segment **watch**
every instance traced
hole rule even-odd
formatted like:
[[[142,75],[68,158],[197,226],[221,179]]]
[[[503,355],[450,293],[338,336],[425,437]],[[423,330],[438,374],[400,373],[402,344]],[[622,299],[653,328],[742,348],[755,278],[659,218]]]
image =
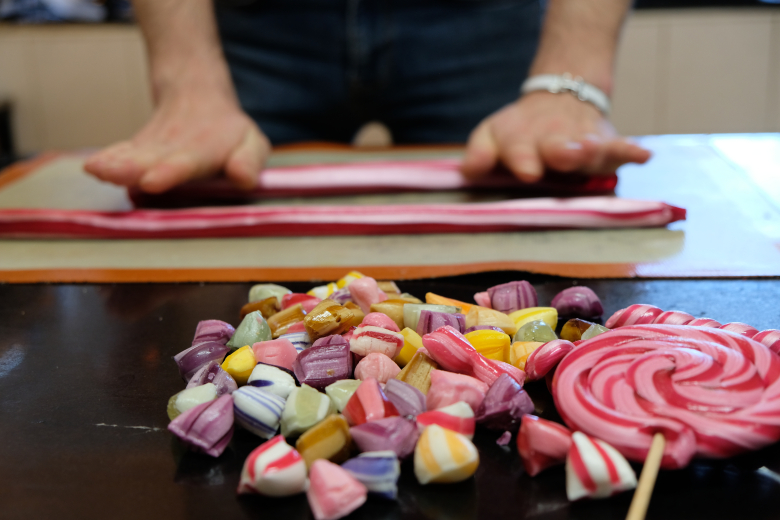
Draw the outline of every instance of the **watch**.
[[[604,116],[608,116],[611,108],[611,105],[608,97],[602,90],[595,86],[585,82],[580,76],[574,77],[569,73],[565,73],[561,75],[546,74],[531,76],[524,81],[520,89],[521,94],[525,94],[537,91],[546,91],[552,93],[559,93],[568,92],[574,95],[580,100],[590,103],[596,107]]]

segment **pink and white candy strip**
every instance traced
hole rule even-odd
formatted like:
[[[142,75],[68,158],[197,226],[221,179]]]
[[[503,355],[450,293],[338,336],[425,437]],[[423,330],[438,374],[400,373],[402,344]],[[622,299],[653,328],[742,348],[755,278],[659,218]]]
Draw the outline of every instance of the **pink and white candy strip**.
[[[652,227],[661,226],[685,218],[685,210],[659,202],[634,200],[609,197],[582,197],[567,199],[541,198],[482,203],[426,204],[410,205],[366,205],[344,206],[328,205],[211,207],[169,210],[136,210],[125,212],[100,212],[73,210],[24,209],[0,209],[0,237],[150,238],[163,238],[387,234],[508,231],[521,230]]]
[[[654,433],[661,432],[667,438],[661,467],[675,468],[684,467],[694,455],[718,458],[760,448],[780,440],[780,358],[762,344],[736,333],[713,328],[667,325],[636,325],[616,329],[582,342],[561,361],[555,373],[552,388],[557,410],[570,427],[608,442],[630,460],[644,461]]]
[[[635,488],[637,484],[636,474],[623,456],[609,444],[597,439],[592,438],[580,432],[573,432],[572,437],[572,444],[566,460],[566,490],[568,499],[572,501],[587,497],[592,498],[605,498],[622,491]]]

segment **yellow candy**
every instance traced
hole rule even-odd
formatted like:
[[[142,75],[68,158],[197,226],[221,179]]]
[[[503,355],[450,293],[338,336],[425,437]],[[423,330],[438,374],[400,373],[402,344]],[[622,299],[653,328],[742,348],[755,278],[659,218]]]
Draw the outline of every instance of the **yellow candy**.
[[[463,435],[436,425],[432,425],[425,428],[420,436],[415,449],[414,460],[414,468],[415,474],[420,484],[437,483],[451,483],[463,481],[474,474],[479,464],[479,457],[477,449],[471,441]]]
[[[360,325],[365,317],[365,314],[359,306],[353,302],[349,301],[344,304],[344,307],[350,310],[353,314],[352,323],[351,321],[352,326],[356,327]]]
[[[510,317],[502,312],[475,305],[467,312],[465,319],[466,329],[478,325],[483,325],[494,326],[499,328],[512,337],[517,331],[518,327]]]
[[[308,469],[316,459],[326,459],[337,464],[346,461],[349,457],[351,449],[351,437],[349,431],[349,425],[343,415],[330,415],[322,421],[302,434],[296,442],[296,448],[306,463]]]
[[[465,337],[478,352],[487,358],[502,361],[508,361],[509,355],[509,349],[511,341],[509,336],[505,333],[492,330],[476,330],[465,335]]]
[[[336,286],[340,289],[345,287],[353,281],[365,277],[362,273],[355,271],[350,271],[349,273],[340,279],[336,282]]]
[[[370,309],[371,312],[379,312],[386,315],[395,322],[399,329],[404,329],[403,306],[410,301],[397,298],[393,298],[377,303],[371,304]]]
[[[306,294],[322,299],[325,299],[339,289],[336,283],[332,282],[326,285],[314,287],[309,291]]]
[[[518,329],[525,324],[535,320],[540,320],[544,322],[554,330],[556,329],[558,316],[557,310],[552,307],[534,307],[518,310],[508,315],[514,322],[517,328]]]
[[[338,304],[334,300],[324,299],[304,317],[304,322],[306,330],[312,342],[322,337],[335,334],[342,334],[351,328],[355,314],[347,308]]]
[[[513,342],[509,350],[509,363],[522,370],[525,370],[525,366],[528,358],[532,352],[540,346],[544,344],[543,342]]]
[[[257,364],[254,354],[250,346],[243,346],[225,358],[221,366],[236,382],[240,386],[246,384],[249,377]]]
[[[287,329],[293,324],[304,320],[305,314],[301,304],[296,304],[271,316],[266,320],[273,334],[273,338],[277,338],[286,333]]]
[[[419,389],[423,394],[427,394],[431,386],[431,371],[438,368],[438,364],[425,354],[418,351],[412,357],[408,363],[395,378]]]
[[[414,330],[407,327],[402,329],[401,332],[404,338],[404,345],[398,355],[393,359],[399,367],[405,367],[410,361],[419,348],[423,348],[422,339]]]

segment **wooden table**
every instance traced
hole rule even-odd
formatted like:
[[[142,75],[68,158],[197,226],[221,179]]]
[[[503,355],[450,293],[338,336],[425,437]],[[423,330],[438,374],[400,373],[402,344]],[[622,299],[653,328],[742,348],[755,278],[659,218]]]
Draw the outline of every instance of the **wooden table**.
[[[166,400],[184,387],[171,357],[189,346],[198,320],[221,319],[237,325],[239,308],[246,300],[249,283],[224,284],[0,285],[0,519],[201,519],[253,518],[303,520],[311,517],[304,495],[283,499],[235,496],[241,464],[260,438],[238,430],[227,452],[217,459],[186,452],[167,430]],[[482,461],[475,477],[461,484],[420,486],[415,480],[410,461],[403,463],[398,502],[372,498],[350,518],[372,520],[463,520],[624,518],[632,493],[598,501],[566,502],[564,468],[551,469],[532,479],[524,473],[513,442],[508,449],[495,445],[498,433],[480,430],[475,439]],[[679,471],[661,471],[647,517],[666,520],[681,518],[779,518],[780,510],[780,469],[780,445],[724,461],[700,460]],[[606,315],[631,303],[643,302],[727,321],[743,321],[760,328],[780,327],[780,280],[595,280],[587,282],[604,301]],[[400,288],[422,297],[427,290],[467,301],[477,291],[498,283],[525,278],[535,284],[542,304],[573,283],[571,279],[500,272],[489,274],[400,282]],[[544,384],[526,385],[542,417],[555,418],[555,412]],[[288,283],[294,292],[309,289],[310,283]]]

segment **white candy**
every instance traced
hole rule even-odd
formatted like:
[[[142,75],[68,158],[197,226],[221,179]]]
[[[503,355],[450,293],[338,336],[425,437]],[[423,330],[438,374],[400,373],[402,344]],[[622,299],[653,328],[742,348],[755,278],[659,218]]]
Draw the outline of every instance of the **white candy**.
[[[294,333],[284,334],[279,337],[279,339],[286,339],[292,343],[296,350],[299,354],[303,351],[311,347],[312,343],[310,337],[307,332],[296,332]]]
[[[279,368],[270,365],[258,364],[253,370],[248,379],[248,385],[252,386],[277,395],[286,400],[289,395],[296,386],[295,380],[290,374]]]
[[[619,492],[635,488],[637,483],[636,476],[628,462],[615,448],[603,441],[592,438],[581,432],[574,432],[572,436],[572,444],[566,462],[566,490],[568,499],[572,501],[585,497],[596,498],[608,497]]]
[[[286,443],[285,439],[280,435],[264,443],[250,453],[244,464],[237,493],[257,493],[270,496],[287,496],[303,492],[306,488],[307,478],[307,469],[304,461],[298,452]]]
[[[233,392],[234,408],[234,420],[248,430],[263,438],[268,439],[275,435],[279,426],[280,420],[285,404],[285,399],[275,394],[250,386],[245,386]]]

